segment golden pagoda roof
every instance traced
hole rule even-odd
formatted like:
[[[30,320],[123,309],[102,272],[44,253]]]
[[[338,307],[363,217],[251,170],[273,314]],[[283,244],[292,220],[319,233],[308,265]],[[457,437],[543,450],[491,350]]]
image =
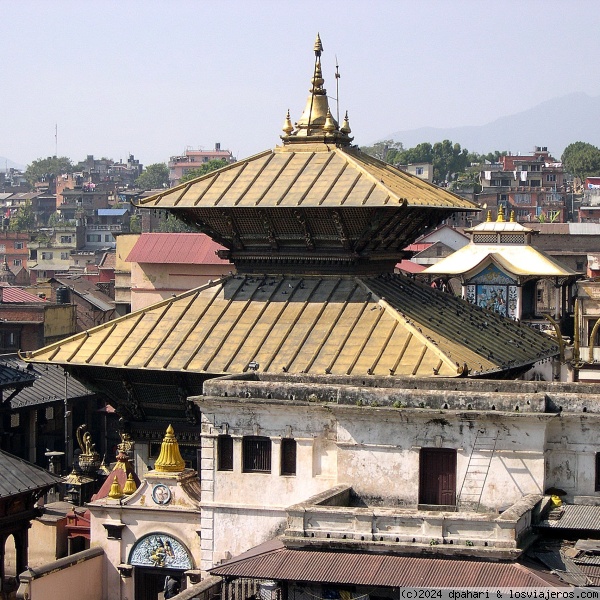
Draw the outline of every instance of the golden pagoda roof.
[[[400,275],[386,275],[381,277],[260,275],[246,276],[230,276],[99,326],[28,354],[29,361],[73,366],[217,374],[241,373],[253,368],[260,372],[352,375],[455,376],[464,373],[464,364],[473,373],[489,373],[531,363],[559,352],[552,340],[528,328]]]
[[[439,208],[470,211],[479,210],[477,205],[450,192],[350,147],[339,147],[332,144],[307,142],[285,145],[256,155],[139,201],[139,207],[175,210],[205,208],[345,208],[400,207]]]

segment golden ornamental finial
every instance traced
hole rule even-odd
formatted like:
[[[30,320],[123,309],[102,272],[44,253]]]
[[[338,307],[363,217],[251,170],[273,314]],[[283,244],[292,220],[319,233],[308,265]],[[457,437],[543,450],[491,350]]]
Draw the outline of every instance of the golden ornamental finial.
[[[351,133],[351,129],[349,124],[348,111],[346,111],[344,119],[342,126],[340,130],[343,133],[347,135]]]
[[[316,56],[320,56],[323,51],[323,48],[319,33],[317,33],[317,34],[314,46],[314,51]]]
[[[112,499],[119,499],[123,497],[123,492],[120,486],[116,475],[115,475],[109,492],[108,497]]]
[[[173,427],[169,425],[162,443],[159,456],[155,463],[155,470],[161,472],[179,472],[183,471],[185,467],[185,463],[181,456],[177,440],[176,440]]]
[[[491,210],[488,210],[487,213],[486,222],[492,222],[492,215]]]
[[[323,131],[330,133],[336,130],[336,125],[333,119],[329,107],[327,110],[325,122],[323,126]]]
[[[515,213],[515,211],[513,210],[511,210],[510,215],[510,222],[516,222]]]
[[[290,135],[291,134],[293,130],[293,126],[291,122],[289,109],[288,109],[285,121],[284,120],[283,130],[286,135]]]
[[[123,494],[127,495],[131,495],[132,494],[137,490],[137,486],[133,477],[132,473],[129,473],[127,480],[124,487],[123,488]]]
[[[497,222],[505,222],[505,218],[504,209],[503,205],[500,205],[498,208]]]

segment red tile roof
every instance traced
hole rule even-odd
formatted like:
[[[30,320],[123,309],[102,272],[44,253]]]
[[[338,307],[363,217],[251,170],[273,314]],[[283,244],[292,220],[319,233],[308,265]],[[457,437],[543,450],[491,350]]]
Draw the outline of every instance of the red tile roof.
[[[293,581],[314,582],[351,585],[427,588],[476,588],[480,587],[517,588],[548,587],[552,585],[546,573],[539,573],[519,563],[503,563],[472,559],[453,559],[437,557],[418,557],[384,554],[370,554],[362,552],[332,552],[317,550],[286,549],[280,540],[272,540],[210,570],[211,575]],[[557,578],[555,586],[562,585]]]
[[[127,258],[127,262],[173,264],[209,264],[230,265],[228,261],[218,258],[216,251],[225,248],[204,234],[188,233],[148,233],[140,236]]]
[[[45,300],[20,288],[9,286],[2,286],[2,303],[40,303],[46,302]]]
[[[396,268],[403,271],[407,273],[418,273],[425,270],[426,266],[413,262],[409,260],[403,260],[396,264]]]

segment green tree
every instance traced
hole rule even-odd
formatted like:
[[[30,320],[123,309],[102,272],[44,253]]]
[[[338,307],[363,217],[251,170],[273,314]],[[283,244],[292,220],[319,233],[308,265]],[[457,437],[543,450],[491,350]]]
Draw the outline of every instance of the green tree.
[[[11,217],[9,227],[11,231],[25,232],[34,230],[35,224],[35,217],[31,203],[28,199],[23,206],[19,207],[15,215]]]
[[[158,226],[158,232],[171,233],[184,233],[197,232],[197,230],[187,225],[172,214],[170,212],[165,219],[161,220]]]
[[[58,225],[61,221],[61,217],[60,213],[57,211],[53,213],[49,216],[48,222],[48,226],[50,227],[54,227]]]
[[[586,177],[600,174],[600,149],[588,143],[578,141],[567,146],[564,151],[561,158],[566,171],[584,181]]]
[[[390,164],[397,164],[399,161],[398,156],[403,150],[403,145],[401,142],[397,142],[393,140],[386,140],[376,143],[372,146],[361,147],[361,151],[367,154]]]
[[[147,190],[168,187],[169,179],[169,171],[167,165],[164,163],[155,163],[146,167],[138,178],[137,178],[135,183],[137,187],[143,190]]]
[[[142,231],[141,217],[139,214],[135,214],[131,216],[129,224],[129,229],[130,233],[141,233]]]
[[[226,166],[230,163],[223,159],[214,159],[202,164],[199,168],[189,170],[181,179],[179,183],[183,183],[202,176],[210,172],[217,170]]]
[[[68,173],[72,173],[74,169],[73,165],[70,159],[66,157],[58,157],[54,156],[49,158],[35,160],[26,167],[25,175],[29,183],[33,185],[37,182],[53,179],[62,174]]]

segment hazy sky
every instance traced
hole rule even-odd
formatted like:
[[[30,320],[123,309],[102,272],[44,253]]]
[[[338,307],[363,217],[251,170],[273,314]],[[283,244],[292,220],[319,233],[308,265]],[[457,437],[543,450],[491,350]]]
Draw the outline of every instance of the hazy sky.
[[[322,61],[327,93],[335,97],[335,59],[340,65],[340,111],[348,110],[356,144],[369,144],[395,131],[425,126],[445,127],[482,124],[531,107],[545,100],[575,92],[600,95],[600,7],[597,0],[370,0],[118,0],[0,0],[0,155],[23,165],[55,153],[55,127],[58,123],[58,153],[77,162],[89,154],[123,160],[131,152],[146,165],[165,161],[189,147],[211,149],[217,141],[240,159],[277,145],[287,108],[294,122],[299,118],[306,100],[314,61],[313,42],[318,30],[325,46]]]

